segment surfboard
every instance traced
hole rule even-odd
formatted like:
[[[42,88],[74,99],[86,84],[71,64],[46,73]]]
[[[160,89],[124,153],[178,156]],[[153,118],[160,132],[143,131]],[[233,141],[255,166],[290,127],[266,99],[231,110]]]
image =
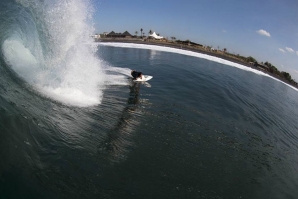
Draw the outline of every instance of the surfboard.
[[[144,82],[149,80],[153,78],[153,76],[143,75],[142,74],[142,79],[138,78],[135,80],[132,81],[139,82]]]

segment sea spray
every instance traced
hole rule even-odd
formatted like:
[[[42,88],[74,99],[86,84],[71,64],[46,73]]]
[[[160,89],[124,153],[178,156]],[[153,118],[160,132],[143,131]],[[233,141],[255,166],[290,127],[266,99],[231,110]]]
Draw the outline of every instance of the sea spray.
[[[16,17],[20,23],[15,23],[14,29],[10,30],[10,35],[6,37],[2,44],[2,53],[7,64],[22,78],[45,96],[69,105],[82,106],[90,106],[100,104],[102,99],[104,86],[105,76],[104,70],[102,70],[102,61],[96,57],[95,53],[97,49],[97,45],[91,45],[93,41],[90,35],[95,31],[91,25],[92,9],[90,2],[82,0],[46,0],[42,1],[36,0],[16,0],[17,5],[22,7],[22,12],[16,13]]]

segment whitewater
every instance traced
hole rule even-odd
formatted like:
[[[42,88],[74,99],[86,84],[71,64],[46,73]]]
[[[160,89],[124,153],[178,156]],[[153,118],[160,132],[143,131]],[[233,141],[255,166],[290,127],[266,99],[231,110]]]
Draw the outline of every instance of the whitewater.
[[[9,12],[1,12],[1,43],[2,59],[9,69],[26,82],[35,90],[42,95],[53,100],[67,104],[77,106],[89,106],[100,104],[104,87],[105,75],[103,68],[103,63],[95,55],[97,47],[91,44],[94,42],[90,36],[94,31],[92,25],[91,18],[93,9],[90,2],[82,0],[63,1],[55,0],[57,1],[48,0],[44,1],[32,0],[24,0],[8,1],[6,0],[1,3],[2,9],[11,11]]]
[[[277,81],[281,81],[262,72],[222,59],[207,55],[184,50],[165,47],[138,44],[116,43],[94,43],[93,38],[91,36],[95,31],[93,26],[92,17],[94,10],[90,1],[80,0],[65,1],[53,0],[47,0],[43,1],[35,0],[15,0],[17,1],[4,0],[1,4],[3,10],[9,10],[0,13],[1,23],[0,27],[2,31],[0,37],[2,67],[4,67],[21,80],[26,82],[30,88],[42,96],[67,105],[85,107],[99,105],[103,98],[103,93],[106,86],[113,85],[128,85],[127,77],[129,77],[130,67],[123,69],[118,68],[105,62],[96,55],[98,49],[98,45],[106,45],[115,47],[148,49],[154,51],[162,51],[174,53],[206,59],[223,64],[231,66],[275,79]],[[289,86],[296,90],[293,86]]]
[[[183,50],[157,46],[120,43],[102,43],[93,41],[94,25],[93,16],[94,12],[93,1],[83,0],[0,0],[0,198],[192,198],[296,198],[298,194],[297,174],[298,140],[298,93],[294,89],[259,71],[215,57]],[[141,70],[145,75],[155,76],[152,80],[145,83],[134,83],[130,76],[131,69]]]

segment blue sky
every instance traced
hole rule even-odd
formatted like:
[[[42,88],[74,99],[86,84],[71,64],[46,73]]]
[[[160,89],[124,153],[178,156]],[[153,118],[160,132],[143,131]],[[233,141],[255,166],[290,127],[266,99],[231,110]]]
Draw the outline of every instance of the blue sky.
[[[221,49],[226,48],[229,52],[247,56],[251,56],[255,58],[259,61],[268,61],[274,65],[281,71],[289,72],[296,81],[298,81],[298,0],[207,0],[150,0],[146,1],[138,0],[102,0],[94,1],[95,9],[94,19],[96,32],[100,33],[113,31],[118,32],[122,32],[127,31],[133,34],[142,28],[147,36],[150,29],[165,37],[171,38],[173,36],[180,40],[184,40],[188,39],[195,42]]]

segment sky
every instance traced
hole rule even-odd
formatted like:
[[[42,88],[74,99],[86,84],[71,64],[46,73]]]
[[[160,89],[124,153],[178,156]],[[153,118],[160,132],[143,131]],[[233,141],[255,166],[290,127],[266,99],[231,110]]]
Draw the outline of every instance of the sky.
[[[134,35],[137,30],[139,35],[141,27],[146,36],[150,30],[170,39],[174,37],[181,40],[188,40],[205,45],[211,46],[216,49],[221,49],[225,48],[231,53],[254,57],[259,62],[269,62],[275,66],[281,71],[287,72],[291,74],[292,78],[298,81],[298,0],[189,0],[149,0],[145,1],[141,0],[93,0],[95,11],[93,19],[96,33],[110,32],[114,31],[118,33],[127,31]]]

